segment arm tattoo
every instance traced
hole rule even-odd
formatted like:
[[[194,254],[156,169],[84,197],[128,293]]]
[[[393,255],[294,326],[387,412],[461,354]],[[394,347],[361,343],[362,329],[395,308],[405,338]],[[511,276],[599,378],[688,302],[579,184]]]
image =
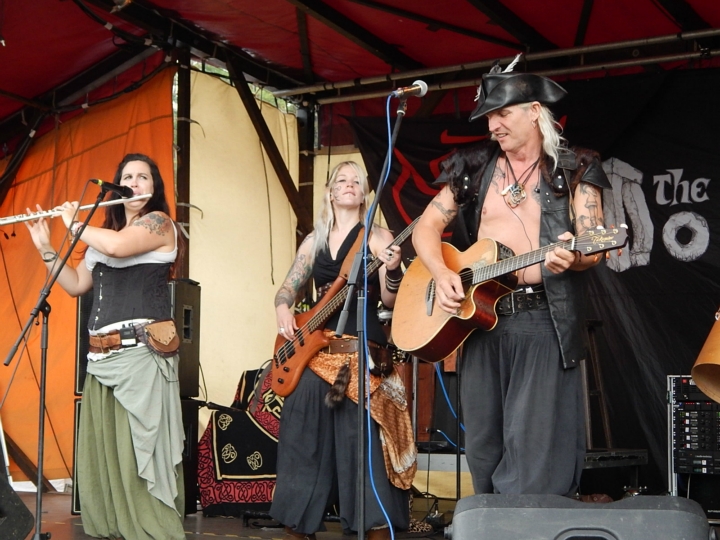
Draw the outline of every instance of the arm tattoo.
[[[312,267],[311,258],[304,254],[298,253],[291,267],[283,284],[276,294],[274,303],[275,307],[284,304],[291,308],[294,304],[299,290],[312,274]],[[308,242],[313,242],[313,235],[309,234],[303,241],[301,246]]]
[[[160,236],[165,236],[170,231],[170,219],[166,216],[157,212],[152,212],[131,223],[131,226],[145,227],[151,234],[156,234]]]
[[[576,219],[576,229],[579,234],[593,228],[603,225],[603,221],[599,211],[601,207],[601,193],[597,188],[589,184],[581,183],[580,188],[581,193],[585,198],[584,209],[587,211],[579,214]]]
[[[437,196],[430,202],[443,216],[443,221],[446,226],[450,224],[453,220],[457,214],[457,210],[453,209],[454,210],[447,209],[440,203]]]

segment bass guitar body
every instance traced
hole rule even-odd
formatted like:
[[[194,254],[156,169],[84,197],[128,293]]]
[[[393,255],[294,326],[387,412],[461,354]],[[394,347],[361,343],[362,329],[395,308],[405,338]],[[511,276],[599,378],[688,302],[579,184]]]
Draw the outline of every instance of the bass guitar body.
[[[417,257],[409,266],[402,280],[394,308],[392,331],[393,342],[398,348],[426,361],[434,362],[442,360],[456,350],[476,328],[491,330],[498,323],[495,308],[498,299],[516,289],[517,277],[513,272],[476,284],[463,282],[465,287],[465,297],[456,313],[451,314],[439,307],[435,293],[435,283],[428,270]],[[483,266],[488,266],[498,261],[501,245],[490,239],[481,239],[463,253],[447,243],[442,243],[442,254],[447,267],[461,275]]]
[[[322,311],[330,311],[325,307],[341,289],[345,286],[346,282],[344,278],[337,278],[333,285],[313,308],[295,316],[298,328],[292,340],[287,340],[279,334],[276,339],[272,365],[272,378],[271,388],[279,396],[286,397],[294,390],[298,383],[303,371],[311,359],[323,348],[329,345],[329,341],[324,332],[324,323],[327,318]]]

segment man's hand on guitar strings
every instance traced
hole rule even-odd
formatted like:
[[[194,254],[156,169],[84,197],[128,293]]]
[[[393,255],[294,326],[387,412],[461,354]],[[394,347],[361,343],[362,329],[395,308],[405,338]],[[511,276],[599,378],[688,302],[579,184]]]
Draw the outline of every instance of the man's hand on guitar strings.
[[[465,294],[461,279],[459,275],[448,268],[444,268],[435,279],[436,291],[435,291],[437,302],[440,308],[449,313],[456,314],[461,305],[461,301],[465,299]]]
[[[576,252],[567,250],[558,246],[546,254],[545,263],[545,267],[554,274],[559,274],[569,269],[578,259]],[[569,232],[565,232],[558,236],[558,240],[567,241],[573,239],[573,234]]]

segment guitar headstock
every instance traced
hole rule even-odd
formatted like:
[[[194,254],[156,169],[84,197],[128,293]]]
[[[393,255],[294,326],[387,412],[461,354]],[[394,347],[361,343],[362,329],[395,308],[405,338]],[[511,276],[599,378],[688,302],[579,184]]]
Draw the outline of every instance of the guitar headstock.
[[[591,229],[579,236],[575,237],[573,249],[585,255],[622,248],[627,242],[627,225],[622,225],[618,227],[600,227],[595,229]]]

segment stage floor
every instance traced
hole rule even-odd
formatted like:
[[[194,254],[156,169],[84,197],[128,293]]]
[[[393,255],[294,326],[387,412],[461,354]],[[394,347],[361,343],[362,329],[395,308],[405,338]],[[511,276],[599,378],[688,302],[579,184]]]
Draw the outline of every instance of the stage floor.
[[[275,539],[280,540],[283,536],[283,529],[276,527],[263,527],[263,525],[275,525],[275,522],[250,518],[248,526],[244,526],[243,519],[220,517],[204,517],[201,510],[194,514],[187,515],[184,520],[184,528],[187,540],[202,537],[211,537],[219,539],[230,539],[247,538],[268,540]],[[84,534],[82,526],[81,515],[71,515],[71,494],[61,493],[45,493],[42,498],[42,510],[41,533],[50,533],[52,540],[90,540],[94,538]],[[339,523],[326,522],[327,532],[317,533],[318,540],[348,540],[355,537],[343,536]],[[18,494],[34,516],[36,507],[36,493],[20,492]],[[425,538],[440,540],[444,537],[441,531]],[[411,537],[407,533],[399,533],[396,538],[401,539]],[[33,539],[33,533],[26,538]],[[417,538],[417,534],[411,536]]]

